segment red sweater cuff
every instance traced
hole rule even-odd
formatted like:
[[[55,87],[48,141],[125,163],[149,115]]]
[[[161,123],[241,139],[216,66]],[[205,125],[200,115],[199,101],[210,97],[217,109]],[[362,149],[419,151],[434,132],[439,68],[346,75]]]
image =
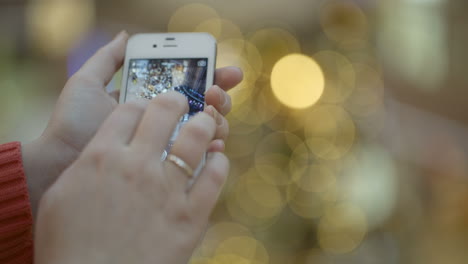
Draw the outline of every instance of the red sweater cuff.
[[[32,226],[33,222],[26,180],[22,162],[21,144],[18,142],[14,142],[0,145],[0,263],[32,263],[33,250],[32,247]]]

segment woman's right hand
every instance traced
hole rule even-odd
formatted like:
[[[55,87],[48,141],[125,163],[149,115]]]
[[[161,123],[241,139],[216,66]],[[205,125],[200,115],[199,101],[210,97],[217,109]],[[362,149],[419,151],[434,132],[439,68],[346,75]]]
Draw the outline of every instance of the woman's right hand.
[[[209,217],[228,173],[229,162],[222,153],[209,153],[206,165],[191,188],[187,191],[187,184],[190,177],[182,168],[169,161],[161,161],[161,156],[180,117],[188,111],[187,102],[183,95],[176,93],[168,93],[159,96],[151,101],[141,101],[120,105],[107,119],[80,156],[45,194],[40,205],[36,229],[35,248],[35,263],[165,263],[170,264],[187,263],[208,222]],[[199,113],[182,128],[170,152],[184,161],[192,168],[196,168],[218,131],[215,119],[206,113]]]

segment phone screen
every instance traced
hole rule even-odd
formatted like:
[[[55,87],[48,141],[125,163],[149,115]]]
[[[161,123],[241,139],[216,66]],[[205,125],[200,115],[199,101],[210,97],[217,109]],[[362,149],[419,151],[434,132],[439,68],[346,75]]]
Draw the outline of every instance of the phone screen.
[[[204,95],[206,87],[207,69],[207,58],[191,58],[189,59],[131,59],[129,63],[129,68],[127,80],[127,90],[125,101],[130,101],[139,98],[151,99],[162,93],[170,91],[176,91],[185,95],[188,100],[190,108],[189,115],[193,115],[198,112],[203,110],[204,106]]]
[[[127,102],[141,98],[150,99],[154,98],[160,94],[170,91],[176,91],[181,93],[187,97],[189,105],[189,112],[182,117],[179,122],[169,144],[167,151],[169,150],[176,137],[181,126],[188,121],[190,117],[204,109],[207,72],[208,62],[208,58],[190,58],[188,59],[130,59],[129,64],[126,92],[124,101]]]

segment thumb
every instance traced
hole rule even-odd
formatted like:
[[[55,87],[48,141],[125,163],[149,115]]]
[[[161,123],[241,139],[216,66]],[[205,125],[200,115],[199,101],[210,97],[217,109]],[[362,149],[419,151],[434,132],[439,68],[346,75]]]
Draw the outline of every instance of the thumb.
[[[110,81],[115,73],[122,65],[125,55],[126,44],[129,36],[126,31],[122,31],[109,43],[98,50],[81,68],[75,75],[79,79],[93,82],[104,88]]]

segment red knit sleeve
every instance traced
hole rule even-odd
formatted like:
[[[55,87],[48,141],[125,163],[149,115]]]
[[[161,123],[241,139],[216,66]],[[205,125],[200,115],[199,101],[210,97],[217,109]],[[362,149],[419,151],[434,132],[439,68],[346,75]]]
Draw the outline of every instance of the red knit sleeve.
[[[0,263],[27,263],[29,264],[33,262],[32,226],[33,222],[30,203],[28,193],[27,185],[22,163],[21,144],[18,142],[9,143],[0,146]]]

